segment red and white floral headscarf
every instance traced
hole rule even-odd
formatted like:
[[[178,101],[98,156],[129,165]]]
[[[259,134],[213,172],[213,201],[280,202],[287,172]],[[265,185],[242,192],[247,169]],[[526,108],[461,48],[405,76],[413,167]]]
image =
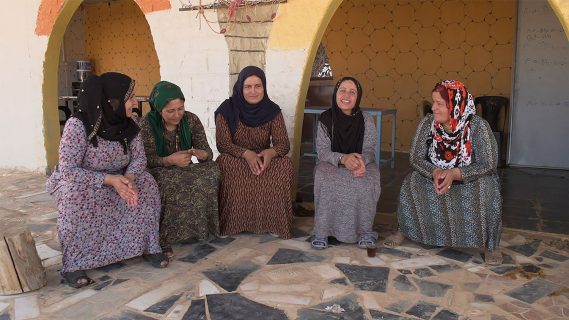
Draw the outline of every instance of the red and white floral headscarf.
[[[445,80],[437,84],[445,87],[448,93],[449,101],[449,108],[451,132],[447,132],[443,127],[443,125],[433,120],[431,131],[432,140],[428,151],[428,155],[432,163],[438,167],[444,169],[467,166],[472,163],[471,128],[470,121],[476,112],[473,98],[463,83],[453,80]]]

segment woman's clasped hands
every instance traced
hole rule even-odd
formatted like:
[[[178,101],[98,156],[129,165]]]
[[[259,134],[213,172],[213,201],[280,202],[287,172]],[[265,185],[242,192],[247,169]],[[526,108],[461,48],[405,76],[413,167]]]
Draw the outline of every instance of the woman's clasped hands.
[[[246,150],[243,154],[243,158],[245,158],[250,169],[254,175],[259,175],[265,170],[269,167],[271,160],[277,155],[275,150],[271,148],[262,151],[258,153],[258,154],[250,150]]]
[[[135,208],[138,204],[138,189],[136,188],[134,175],[130,174],[124,175],[106,175],[104,179],[104,185],[112,186],[122,199],[126,201],[129,206]]]
[[[435,191],[438,195],[442,195],[446,193],[451,189],[453,181],[460,180],[461,175],[459,168],[447,169],[442,169],[438,168],[433,170],[432,174],[433,180],[433,184]]]
[[[352,171],[354,177],[363,177],[366,171],[365,164],[363,160],[362,155],[358,153],[351,153],[349,154],[343,155],[341,159],[341,164],[343,164],[348,170]]]

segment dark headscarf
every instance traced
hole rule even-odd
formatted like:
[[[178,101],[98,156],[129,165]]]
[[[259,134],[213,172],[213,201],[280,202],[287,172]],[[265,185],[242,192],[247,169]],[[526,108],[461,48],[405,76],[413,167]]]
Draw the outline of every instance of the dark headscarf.
[[[136,136],[140,130],[137,124],[130,118],[126,116],[125,102],[129,99],[134,89],[135,81],[129,77],[123,74],[114,72],[108,72],[100,76],[92,75],[87,78],[81,85],[78,101],[79,106],[73,116],[82,121],[85,127],[87,135],[87,140],[91,142],[94,147],[98,147],[97,136],[110,141],[118,141],[123,145],[124,153],[127,154],[129,149],[128,145]]]
[[[427,142],[429,145],[428,156],[431,162],[442,169],[447,169],[466,166],[472,163],[472,150],[470,130],[471,128],[471,119],[475,115],[476,111],[473,97],[462,82],[453,80],[443,80],[435,86],[435,91],[438,86],[443,86],[447,93],[449,99],[448,104],[448,111],[450,116],[449,123],[451,127],[451,132],[447,132],[441,124],[433,120],[431,128],[430,137]]]
[[[319,119],[325,127],[328,135],[331,140],[331,148],[333,152],[338,152],[346,154],[353,153],[362,153],[365,125],[363,114],[359,106],[363,92],[360,84],[354,77],[344,77],[337,82],[334,90],[332,100],[332,107],[326,111],[322,113]],[[344,114],[337,104],[336,97],[340,85],[347,80],[354,82],[358,91],[356,101],[351,115]]]
[[[227,121],[232,136],[234,136],[237,126],[239,120],[249,127],[258,127],[273,120],[281,111],[280,107],[270,99],[267,93],[265,73],[259,68],[255,66],[247,66],[240,72],[237,80],[233,88],[233,95],[224,101],[215,112],[215,118],[219,112]],[[258,103],[253,105],[248,103],[243,96],[243,89],[244,81],[249,77],[253,75],[259,77],[262,81],[264,92],[263,99]]]
[[[178,99],[185,100],[185,98],[179,86],[166,81],[159,81],[154,87],[150,95],[149,102],[152,110],[148,113],[147,117],[152,129],[156,144],[156,151],[159,157],[163,157],[168,155],[166,149],[166,143],[164,137],[164,133],[165,129],[161,113],[163,109],[170,101]],[[192,141],[191,132],[187,115],[184,113],[177,130],[180,136],[180,150],[189,150],[192,146]]]

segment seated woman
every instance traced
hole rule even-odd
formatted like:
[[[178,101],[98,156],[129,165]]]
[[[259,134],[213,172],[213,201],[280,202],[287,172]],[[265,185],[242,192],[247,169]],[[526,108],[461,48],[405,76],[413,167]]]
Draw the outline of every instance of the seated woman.
[[[410,163],[413,170],[405,179],[401,188],[398,211],[399,232],[387,238],[384,245],[397,247],[406,237],[414,241],[435,246],[464,247],[486,249],[485,259],[488,264],[500,264],[502,257],[497,250],[501,233],[501,200],[499,181],[496,170],[498,153],[496,141],[488,124],[485,120],[475,115],[475,107],[472,96],[460,81],[446,80],[437,84],[432,92],[433,103],[432,110],[434,115],[428,115],[421,121],[413,139],[410,151]]]
[[[291,192],[293,176],[292,162],[286,155],[289,150],[289,141],[282,113],[278,105],[271,101],[267,95],[265,74],[259,67],[249,66],[241,71],[233,89],[232,97],[224,101],[215,112],[217,149],[221,154],[216,160],[220,167],[223,177],[220,187],[220,209],[221,231],[223,235],[236,234],[243,231],[258,233],[270,233],[278,235],[282,238],[291,238],[292,212]]]
[[[379,170],[375,162],[376,129],[372,116],[362,111],[359,106],[362,96],[362,89],[360,83],[352,77],[344,77],[336,83],[332,100],[332,107],[321,114],[318,125],[316,143],[318,162],[315,168],[314,189],[315,218],[314,237],[311,244],[314,249],[325,249],[328,244],[327,240],[330,235],[342,242],[351,243],[357,242],[359,247],[376,244],[377,233],[372,231],[377,205],[381,190]]]
[[[55,196],[58,208],[58,229],[63,256],[62,276],[71,287],[79,288],[94,282],[86,274],[86,270],[100,267],[143,254],[156,267],[166,267],[169,261],[161,252],[158,236],[160,205],[157,184],[146,170],[146,159],[138,125],[131,119],[132,109],[137,104],[134,94],[134,81],[125,75],[111,72],[96,76],[91,76],[82,84],[78,99],[79,105],[77,112],[66,123],[59,146],[59,164],[47,182],[47,191]]]
[[[185,110],[185,98],[180,88],[173,83],[162,81],[155,85],[149,97],[151,111],[141,120],[142,135],[150,172],[159,184],[162,207],[162,215],[160,221],[160,243],[165,254],[171,257],[173,253],[171,246],[178,242],[194,238],[207,240],[219,236],[218,191],[220,172],[216,163],[212,161],[212,151],[208,143],[202,123],[196,115]],[[199,163],[191,163],[192,156],[196,157]]]

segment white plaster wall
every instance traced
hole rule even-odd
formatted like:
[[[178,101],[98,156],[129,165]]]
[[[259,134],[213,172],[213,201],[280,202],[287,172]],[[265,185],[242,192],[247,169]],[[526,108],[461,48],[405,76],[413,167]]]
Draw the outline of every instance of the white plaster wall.
[[[35,35],[35,26],[40,0],[13,1],[6,9],[0,11],[0,20],[2,24],[0,31],[0,38],[2,42],[2,50],[0,50],[0,69],[2,73],[0,79],[0,94],[2,98],[0,124],[0,168],[13,168],[43,172],[46,168],[46,153],[44,145],[43,130],[42,92],[44,56],[47,47],[48,37]]]
[[[180,86],[186,99],[185,105],[187,110],[196,114],[200,118],[205,129],[209,144],[216,154],[214,112],[221,103],[229,97],[229,58],[227,45],[223,35],[217,34],[210,30],[205,21],[200,21],[196,16],[196,11],[179,11],[180,2],[171,1],[172,9],[151,13],[146,15],[152,34],[160,66],[161,79],[172,82]],[[206,10],[207,18],[211,21],[217,21],[217,14],[212,10]],[[217,22],[213,27],[218,29]]]

